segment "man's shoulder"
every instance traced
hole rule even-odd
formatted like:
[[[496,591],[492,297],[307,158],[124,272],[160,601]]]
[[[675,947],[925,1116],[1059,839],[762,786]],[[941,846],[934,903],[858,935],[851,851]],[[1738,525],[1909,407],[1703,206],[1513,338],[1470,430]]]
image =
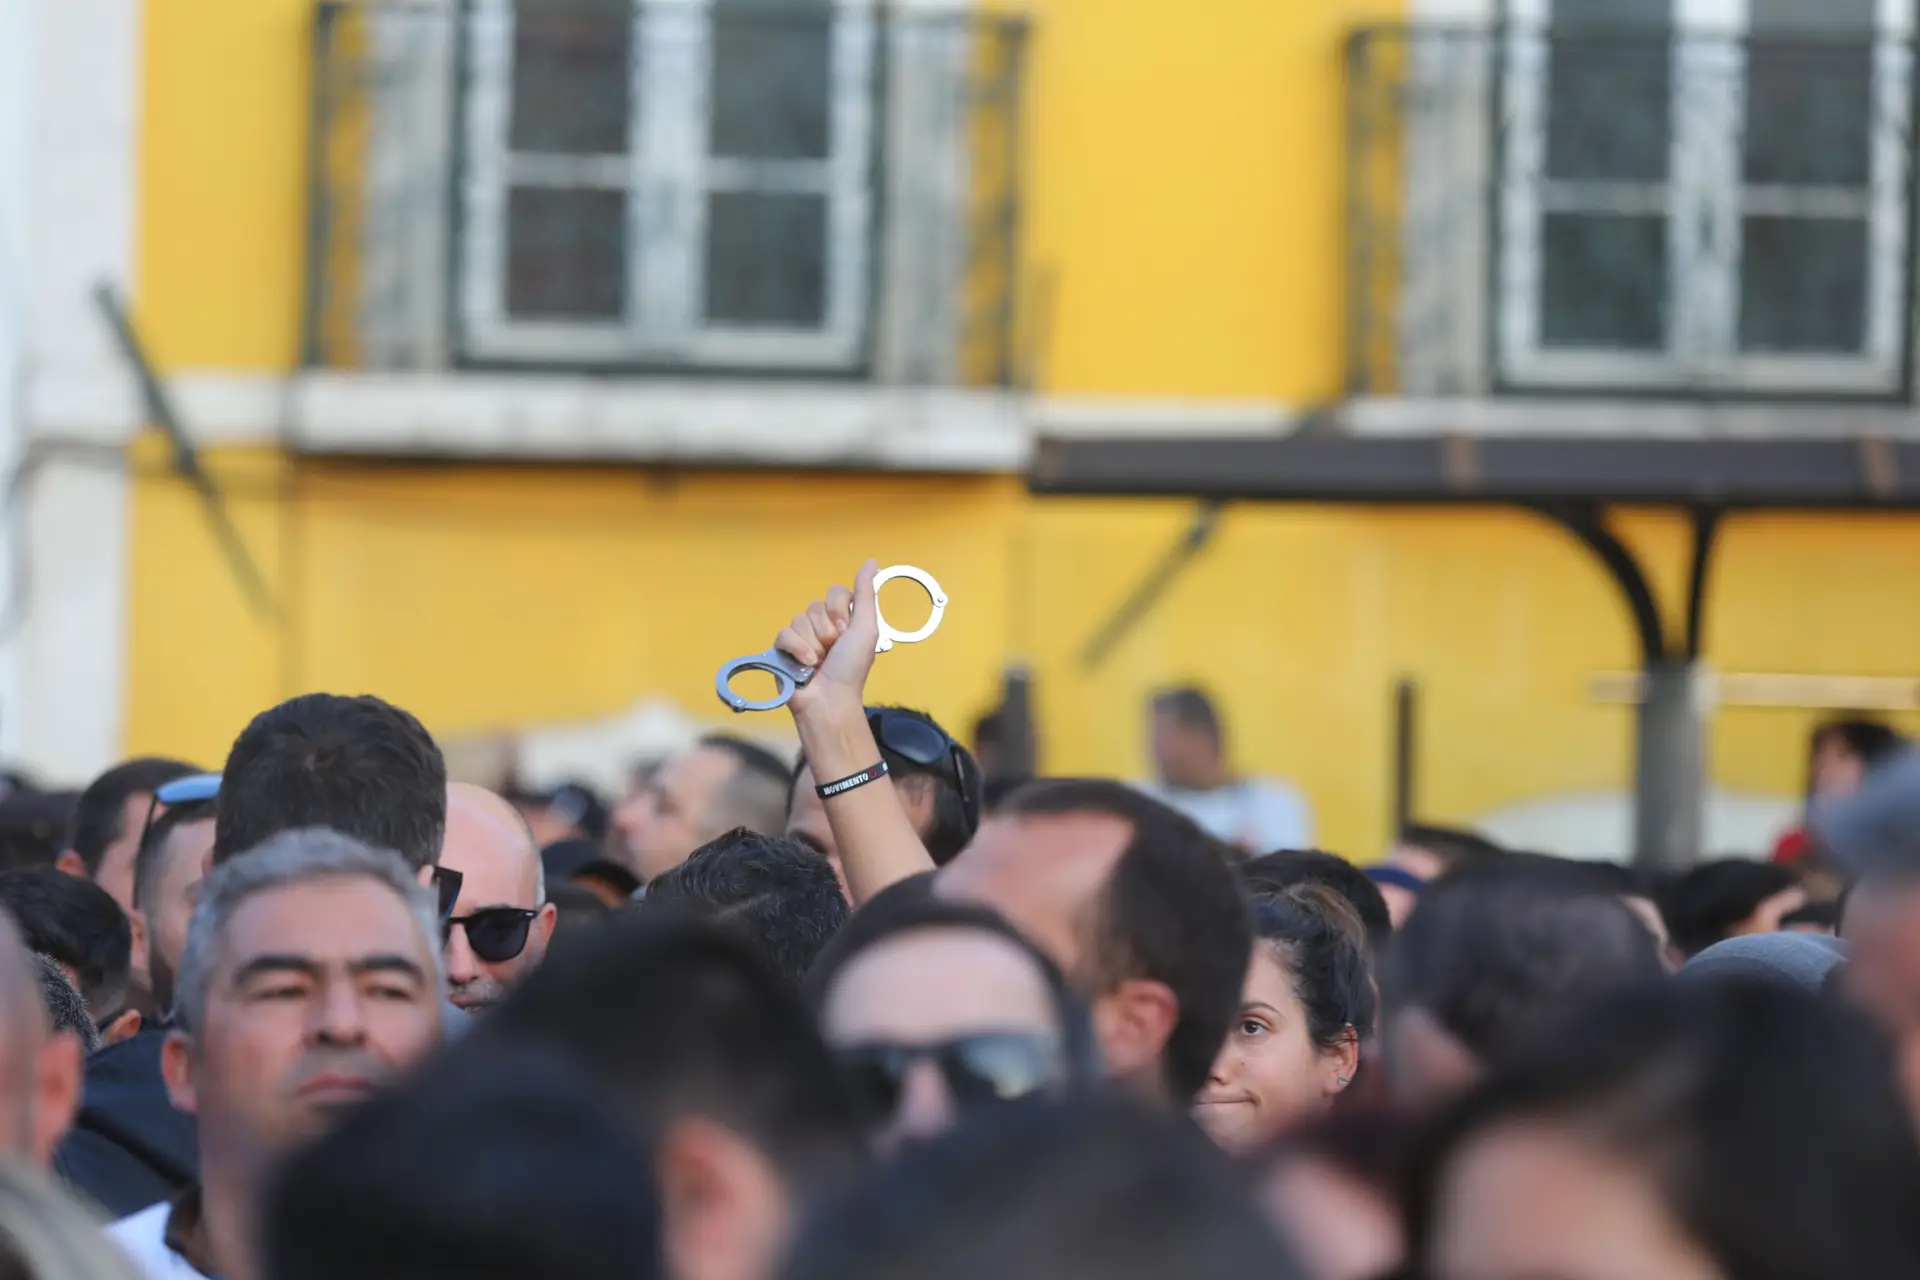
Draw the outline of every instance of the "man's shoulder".
[[[166,1245],[166,1229],[173,1205],[163,1202],[114,1222],[106,1230],[106,1234],[129,1258],[147,1280],[205,1280],[204,1275]]]

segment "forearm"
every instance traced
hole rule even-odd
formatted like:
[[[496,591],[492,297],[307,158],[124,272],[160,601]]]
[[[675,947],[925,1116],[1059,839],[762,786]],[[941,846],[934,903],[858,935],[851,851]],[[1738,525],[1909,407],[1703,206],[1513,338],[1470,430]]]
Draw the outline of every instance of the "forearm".
[[[884,778],[824,800],[824,807],[838,847],[849,892],[856,907],[902,879],[933,870],[934,865],[911,822],[891,779]],[[805,755],[817,783],[822,785],[861,772],[882,759],[862,706],[853,699],[835,699],[794,707],[794,718]]]

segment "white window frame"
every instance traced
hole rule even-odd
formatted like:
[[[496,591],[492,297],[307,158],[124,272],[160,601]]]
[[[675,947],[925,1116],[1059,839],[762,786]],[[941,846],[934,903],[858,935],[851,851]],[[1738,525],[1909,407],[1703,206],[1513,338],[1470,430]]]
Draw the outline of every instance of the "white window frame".
[[[1512,386],[1546,389],[1609,388],[1856,394],[1900,391],[1906,370],[1910,173],[1904,137],[1912,112],[1914,0],[1878,0],[1870,174],[1868,190],[1759,187],[1742,182],[1747,0],[1676,0],[1673,82],[1675,104],[1670,180],[1663,184],[1617,183],[1605,195],[1617,213],[1659,213],[1668,219],[1669,346],[1660,352],[1549,349],[1541,340],[1542,238],[1546,214],[1596,211],[1592,182],[1558,184],[1545,179],[1551,0],[1513,0],[1513,20],[1505,38],[1503,84],[1506,105],[1498,182],[1501,235],[1497,252],[1496,345],[1499,381]],[[1738,345],[1743,217],[1770,214],[1867,220],[1869,250],[1864,351],[1856,356],[1742,353]]]
[[[623,156],[515,155],[510,148],[514,0],[474,0],[464,33],[467,55],[460,252],[455,284],[460,353],[468,359],[582,364],[651,364],[716,368],[839,371],[857,368],[865,354],[874,208],[872,161],[877,66],[875,0],[838,0],[832,11],[829,152],[826,161],[739,159],[708,155],[714,0],[646,0],[633,6],[633,102],[628,150]],[[707,323],[704,294],[708,194],[717,191],[804,192],[827,197],[825,320],[817,329]],[[510,316],[506,305],[508,192],[516,182],[540,176],[563,186],[590,186],[627,193],[626,315],[610,321],[539,319]]]

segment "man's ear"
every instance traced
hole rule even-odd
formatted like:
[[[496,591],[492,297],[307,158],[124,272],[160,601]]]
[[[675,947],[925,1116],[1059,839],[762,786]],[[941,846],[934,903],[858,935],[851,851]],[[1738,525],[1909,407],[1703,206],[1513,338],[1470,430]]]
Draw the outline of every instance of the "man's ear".
[[[1093,1029],[1110,1076],[1122,1079],[1140,1079],[1162,1085],[1161,1058],[1180,1016],[1178,999],[1164,983],[1148,979],[1127,979],[1096,998],[1091,1008]],[[1154,1093],[1165,1092],[1157,1086]]]
[[[66,874],[84,879],[92,879],[83,858],[75,850],[67,849],[60,854],[54,865],[56,869]]]
[[[33,1155],[42,1166],[50,1164],[55,1150],[71,1125],[80,1105],[82,1091],[84,1050],[78,1038],[68,1031],[51,1035],[42,1047],[35,1063],[33,1126]]]
[[[539,945],[536,954],[544,955],[557,923],[557,907],[550,902],[542,906],[533,923],[533,940]]]
[[[161,1071],[172,1105],[184,1113],[197,1115],[197,1084],[193,1061],[191,1037],[180,1030],[171,1031],[162,1047]]]
[[[790,1199],[779,1175],[762,1153],[728,1129],[703,1118],[690,1117],[668,1126],[657,1147],[656,1164],[662,1206],[667,1272],[678,1280],[751,1280],[771,1273],[786,1246],[793,1220]]]
[[[119,1043],[138,1034],[144,1023],[144,1018],[140,1011],[133,1009],[126,1009],[109,1021],[100,1031],[101,1046]]]

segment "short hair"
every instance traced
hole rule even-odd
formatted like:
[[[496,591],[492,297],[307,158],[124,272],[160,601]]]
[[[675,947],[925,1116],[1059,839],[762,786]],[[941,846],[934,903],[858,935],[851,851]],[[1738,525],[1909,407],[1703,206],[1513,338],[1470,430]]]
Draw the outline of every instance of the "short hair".
[[[1039,1280],[1097,1276],[1105,1280],[1240,1280],[1254,1276],[1286,1280],[1301,1274],[1251,1199],[1241,1172],[1193,1127],[1112,1098],[1016,1104],[994,1110],[930,1144],[914,1149],[829,1204],[802,1230],[782,1280],[879,1280],[908,1275],[920,1280]]]
[[[597,1280],[644,1280],[664,1274],[660,1200],[647,1151],[615,1118],[579,1070],[550,1052],[498,1046],[488,1056],[451,1055],[357,1109],[326,1135],[293,1156],[271,1182],[265,1209],[266,1269],[279,1280],[326,1280],[349,1275],[370,1280],[468,1280],[476,1276]]]
[[[777,835],[784,831],[789,768],[782,758],[762,745],[727,734],[709,734],[701,738],[696,747],[718,751],[731,757],[736,765],[730,777],[721,785],[704,820],[725,830],[740,826],[766,835]]]
[[[1778,864],[1734,858],[1703,863],[1677,875],[1662,888],[1656,899],[1675,946],[1690,957],[1727,938],[1734,927],[1753,914],[1763,902],[1798,885],[1796,872]]]
[[[1401,844],[1418,848],[1432,855],[1448,870],[1467,865],[1473,865],[1502,857],[1505,851],[1499,844],[1476,832],[1461,828],[1411,823],[1402,826],[1398,839]]]
[[[1848,753],[1857,757],[1870,769],[1904,750],[1907,744],[1906,739],[1891,727],[1879,721],[1863,717],[1852,717],[1825,721],[1814,730],[1811,740],[1815,752],[1826,742],[1838,742]]]
[[[285,831],[324,826],[377,848],[392,850],[416,870],[436,864],[444,837],[447,781],[444,758],[431,736],[414,716],[374,696],[346,697],[316,693],[293,698],[256,716],[235,742],[226,763],[219,793],[214,860],[221,863]]]
[[[1287,971],[1290,985],[1305,1014],[1309,1036],[1317,1047],[1332,1048],[1349,1030],[1361,1041],[1372,1036],[1376,1019],[1376,994],[1365,929],[1345,899],[1326,884],[1302,883],[1276,893],[1258,892],[1251,899],[1255,942],[1273,948]]]
[[[146,832],[136,856],[134,867],[134,906],[151,917],[158,909],[157,894],[168,865],[172,838],[181,828],[198,823],[216,821],[218,800],[212,798],[173,805],[155,819]]]
[[[1124,783],[1098,779],[1036,780],[1008,796],[999,812],[1018,818],[1093,813],[1122,819],[1132,831],[1100,899],[1089,973],[1076,976],[1104,987],[1137,976],[1164,982],[1178,1001],[1180,1015],[1163,1053],[1163,1071],[1171,1094],[1184,1103],[1202,1088],[1238,1009],[1253,942],[1248,907],[1233,870],[1230,852],[1183,814]]]
[[[1151,705],[1154,712],[1166,716],[1181,726],[1204,734],[1217,743],[1223,740],[1224,734],[1220,717],[1212,699],[1199,687],[1183,686],[1163,690],[1154,694]]]
[[[444,989],[444,964],[441,953],[439,915],[432,895],[418,884],[415,874],[398,856],[329,829],[315,828],[279,833],[244,856],[219,865],[205,878],[191,919],[176,978],[175,1020],[189,1035],[201,1030],[209,985],[231,918],[247,900],[266,892],[328,880],[363,879],[391,890],[407,908],[433,963],[436,989]]]
[[[1846,1280],[1920,1274],[1920,1159],[1889,1052],[1855,1012],[1788,985],[1731,979],[1721,982],[1647,983],[1596,1003],[1561,1033],[1479,1084],[1429,1132],[1414,1162],[1408,1197],[1412,1272],[1432,1247],[1440,1202],[1457,1161],[1478,1139],[1516,1124],[1564,1126],[1640,1172],[1676,1223],[1729,1276],[1765,1280],[1816,1275]]]
[[[668,905],[716,919],[746,936],[797,988],[821,950],[847,920],[850,910],[830,863],[821,853],[798,841],[737,828],[696,849],[687,860],[649,882],[645,908]]]
[[[1341,896],[1362,924],[1369,949],[1376,961],[1384,954],[1393,937],[1393,924],[1387,904],[1378,884],[1359,868],[1339,855],[1312,848],[1308,850],[1283,850],[1250,859],[1238,866],[1239,874],[1251,894],[1282,892],[1297,885],[1322,884]]]
[[[864,903],[822,953],[806,981],[805,992],[815,1011],[824,1011],[836,979],[862,953],[904,935],[933,930],[959,930],[988,934],[1010,944],[1028,960],[1046,988],[1068,1069],[1067,1085],[1073,1090],[1088,1091],[1099,1087],[1104,1077],[1086,1005],[1072,990],[1055,961],[991,907],[937,897],[932,893],[930,873],[888,887]]]
[[[1482,1061],[1497,1061],[1554,1029],[1571,1009],[1635,982],[1665,975],[1657,944],[1641,920],[1616,897],[1533,871],[1504,869],[1497,865],[1452,872],[1429,885],[1400,931],[1382,969],[1381,994],[1388,1011],[1421,1008]]]
[[[792,1185],[805,1186],[859,1162],[862,1152],[858,1120],[832,1060],[798,994],[758,951],[730,929],[685,915],[641,910],[580,931],[568,946],[557,948],[454,1047],[453,1052],[487,1055],[502,1045],[543,1045],[559,1052],[593,1077],[646,1142],[655,1142],[674,1121],[695,1114],[723,1124],[764,1152]]]
[[[882,713],[902,714],[920,719],[948,740],[950,769],[925,766],[893,750],[883,740],[877,743],[882,758],[896,783],[928,787],[933,799],[932,825],[921,839],[936,867],[948,864],[971,842],[985,807],[986,784],[977,758],[933,717],[922,710],[900,706],[878,705],[865,708],[869,717]],[[789,776],[786,807],[790,813],[801,773],[810,766],[803,753]],[[815,778],[815,784],[832,780]]]
[[[53,1034],[73,1034],[87,1054],[99,1048],[100,1036],[83,994],[68,977],[55,959],[39,952],[32,952],[31,957],[42,1001]]]
[[[74,973],[88,1006],[102,1016],[118,1013],[125,998],[131,958],[131,934],[128,919],[114,899],[95,883],[51,869],[35,869],[0,873],[0,903],[16,920],[28,950],[48,956]]]
[[[79,855],[91,877],[97,875],[107,847],[125,835],[125,808],[127,800],[138,794],[150,794],[165,784],[203,771],[183,761],[157,757],[144,757],[127,761],[102,773],[81,794],[73,810],[68,839],[69,846]]]

